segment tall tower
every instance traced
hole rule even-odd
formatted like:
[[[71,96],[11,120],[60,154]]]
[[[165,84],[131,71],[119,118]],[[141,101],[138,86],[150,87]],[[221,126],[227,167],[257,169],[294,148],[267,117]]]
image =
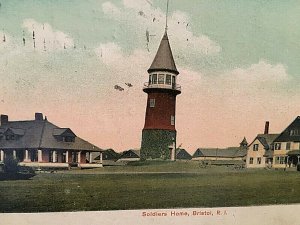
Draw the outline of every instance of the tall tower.
[[[141,155],[141,159],[171,159],[171,147],[175,151],[176,141],[175,117],[176,105],[176,96],[181,93],[181,88],[177,83],[177,76],[179,73],[176,67],[171,49],[166,29],[165,33],[162,39],[156,55],[152,64],[148,70],[149,76],[149,80],[146,84],[145,82],[143,91],[148,94],[144,128],[142,132]]]

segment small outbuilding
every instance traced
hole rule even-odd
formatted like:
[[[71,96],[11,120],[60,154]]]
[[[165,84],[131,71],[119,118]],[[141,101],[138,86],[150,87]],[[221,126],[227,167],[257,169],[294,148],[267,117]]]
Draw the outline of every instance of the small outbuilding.
[[[192,158],[192,156],[184,149],[177,149],[176,154],[176,160],[191,160]]]
[[[123,152],[118,160],[119,161],[124,161],[128,162],[133,161],[139,161],[140,159],[140,150],[137,150],[131,149]]]

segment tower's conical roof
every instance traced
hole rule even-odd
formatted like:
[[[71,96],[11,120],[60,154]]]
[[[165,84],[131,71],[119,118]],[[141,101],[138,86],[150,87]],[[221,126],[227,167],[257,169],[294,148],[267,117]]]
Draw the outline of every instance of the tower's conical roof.
[[[157,71],[167,71],[172,72],[176,74],[179,74],[176,67],[173,56],[172,51],[170,46],[168,36],[166,31],[162,39],[159,47],[155,57],[152,63],[152,64],[148,70],[149,73]]]

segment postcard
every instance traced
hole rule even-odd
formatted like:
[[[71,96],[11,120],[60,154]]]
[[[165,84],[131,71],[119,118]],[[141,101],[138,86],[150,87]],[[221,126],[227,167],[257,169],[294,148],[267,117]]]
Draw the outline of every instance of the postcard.
[[[157,224],[296,224],[300,200],[299,190],[300,152],[299,59],[300,55],[299,2],[294,0],[286,1],[254,1],[156,0],[91,0],[87,1],[31,0],[0,0],[0,224]]]

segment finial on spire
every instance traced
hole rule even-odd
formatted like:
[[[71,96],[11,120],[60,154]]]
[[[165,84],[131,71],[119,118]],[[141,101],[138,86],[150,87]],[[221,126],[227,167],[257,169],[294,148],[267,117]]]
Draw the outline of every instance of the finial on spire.
[[[169,4],[169,0],[167,0],[167,4],[166,15],[166,19],[165,32],[167,32],[168,26],[168,18]]]

